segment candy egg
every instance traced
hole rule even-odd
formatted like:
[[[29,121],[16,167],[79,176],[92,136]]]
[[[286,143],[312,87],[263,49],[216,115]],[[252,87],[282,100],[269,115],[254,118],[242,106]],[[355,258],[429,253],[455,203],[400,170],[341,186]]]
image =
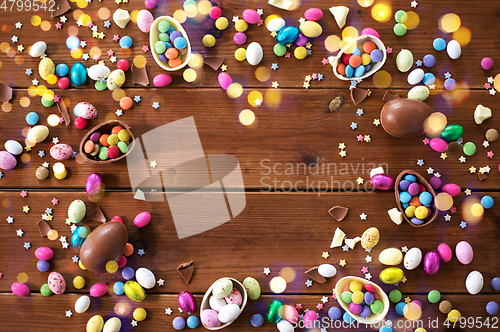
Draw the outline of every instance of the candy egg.
[[[299,30],[297,27],[291,26],[286,26],[279,30],[279,31],[275,38],[278,43],[284,45],[286,45],[293,42],[298,38],[299,34]]]
[[[225,90],[233,83],[231,78],[228,73],[222,72],[218,75],[218,81],[220,86]]]
[[[218,299],[220,298],[217,298],[212,295],[211,297],[210,295],[209,302],[210,308],[218,312],[219,312],[221,308],[227,304],[224,298]]]
[[[213,285],[213,289],[212,291],[213,295],[217,298],[225,298],[231,292],[233,288],[233,284],[231,280],[229,279],[222,279],[218,281]]]
[[[103,180],[100,174],[96,173],[92,173],[87,177],[86,181],[86,185],[85,186],[87,194],[92,197],[99,197],[99,198],[104,196],[104,185]],[[85,147],[89,142],[93,145],[94,145],[92,141],[86,141]]]
[[[66,144],[56,144],[50,148],[50,153],[51,157],[59,161],[71,158],[73,154],[73,151],[72,147]]]
[[[28,296],[30,293],[30,291],[27,285],[22,283],[16,282],[15,282],[11,285],[11,289],[14,294],[18,296],[23,297]]]
[[[364,231],[361,238],[361,244],[364,250],[365,249],[370,249],[374,247],[375,247],[379,240],[380,236],[379,230],[375,227],[371,227]]]
[[[15,168],[16,164],[17,166],[17,161],[15,157],[13,155],[6,151],[0,151],[0,168],[5,170],[9,170]]]
[[[238,305],[239,307],[242,303],[242,296],[240,292],[237,288],[233,288],[233,289],[229,295],[228,295],[224,298],[226,303],[230,304],[233,303]]]
[[[470,272],[466,279],[466,288],[469,293],[473,295],[477,294],[482,290],[484,283],[484,279],[481,273],[477,271],[474,271]]]
[[[140,30],[145,33],[149,33],[152,25],[154,21],[154,18],[150,11],[143,9],[144,10],[140,10],[137,14],[137,24]]]
[[[473,257],[473,250],[471,246],[468,242],[464,241],[460,241],[456,246],[455,251],[456,256],[459,261],[460,262],[465,265],[469,264],[472,261]]]
[[[42,56],[45,52],[47,47],[47,44],[43,41],[39,41],[37,42],[36,42],[32,45],[29,53],[31,57],[38,57]]]
[[[448,184],[447,184],[442,187],[442,191],[447,193],[451,196],[453,197],[458,196],[461,192],[461,190],[459,186],[455,184],[451,183],[450,183]]]
[[[422,259],[422,253],[420,249],[416,247],[414,247],[407,251],[404,258],[404,265],[407,270],[412,270],[416,268],[420,263]]]
[[[451,260],[452,256],[452,252],[450,248],[447,244],[443,243],[442,243],[438,246],[437,251],[437,252],[439,256],[444,262],[448,262]]]
[[[398,283],[402,279],[404,275],[403,271],[399,268],[394,267],[390,267],[385,269],[380,272],[379,277],[380,281],[381,281],[386,284],[393,284]]]
[[[299,25],[300,32],[305,36],[311,38],[315,38],[321,35],[322,33],[322,28],[317,22],[313,21],[305,21]]]
[[[254,10],[250,9],[247,9],[243,11],[243,19],[247,22],[251,24],[255,24],[259,23],[260,19],[260,15]]]
[[[228,304],[222,308],[221,309],[218,315],[218,318],[221,323],[226,323],[231,322],[237,318],[240,312],[240,308],[238,305],[234,304]]]
[[[51,272],[48,277],[48,284],[51,291],[55,294],[59,295],[63,293],[64,293],[65,289],[66,289],[66,285],[64,277],[59,273],[57,272]]]
[[[441,133],[441,138],[442,138],[448,142],[455,141],[453,140],[458,140],[463,135],[464,131],[463,127],[461,125],[455,124],[450,124],[445,127]]]
[[[394,183],[394,181],[389,175],[385,174],[377,174],[372,177],[371,176],[370,182],[377,190],[381,190],[385,191],[393,189]]]
[[[82,313],[86,312],[89,307],[91,303],[90,298],[86,295],[82,295],[84,296],[80,296],[75,303],[75,311],[78,313]]]
[[[101,297],[108,293],[108,285],[104,283],[95,283],[90,289],[90,295],[94,297]]]
[[[243,282],[243,284],[247,292],[248,296],[248,298],[252,300],[256,300],[260,297],[261,291],[260,285],[258,281],[252,277],[246,277]]]
[[[88,320],[86,328],[86,332],[101,332],[101,331],[103,327],[104,321],[101,315],[94,315]]]
[[[268,306],[266,314],[267,320],[271,323],[276,323],[280,321],[281,320],[280,313],[281,309],[283,306],[283,302],[277,299],[272,301]]]
[[[425,101],[428,97],[430,93],[429,89],[425,86],[416,86],[409,90],[407,97],[409,99],[421,101]]]
[[[190,292],[184,291],[178,294],[178,301],[180,308],[184,311],[182,312],[192,313],[196,310],[197,304],[196,306],[196,301],[194,297]]]
[[[439,152],[444,152],[448,149],[448,145],[446,141],[440,138],[432,138],[430,142],[430,146],[434,151]]]
[[[125,82],[126,77],[124,71],[120,69],[116,69],[110,73],[107,79],[107,85],[108,89],[112,91],[116,89],[121,87]]]
[[[41,260],[48,260],[52,259],[53,255],[53,250],[47,247],[40,247],[35,250],[35,257]]]
[[[396,64],[398,69],[402,72],[406,72],[412,67],[413,63],[413,57],[412,53],[408,50],[406,49],[402,49],[398,54],[396,58]]]
[[[319,265],[317,270],[320,275],[326,278],[329,278],[335,276],[337,272],[336,268],[333,265],[329,264],[322,264],[320,265]]]
[[[153,79],[153,84],[158,87],[164,87],[169,85],[172,81],[172,77],[169,75],[165,73],[164,73],[156,75]]]
[[[379,253],[379,260],[382,264],[392,266],[398,265],[403,260],[403,256],[401,251],[397,248],[388,248]]]
[[[80,62],[76,62],[72,67],[70,71],[70,75],[71,81],[75,86],[81,86],[85,84],[87,80],[87,70],[85,66],[81,63]]]
[[[7,151],[13,155],[18,155],[22,153],[23,152],[23,148],[21,144],[18,142],[14,140],[7,140],[4,145],[4,146]]]
[[[137,282],[128,280],[125,284],[124,287],[124,291],[127,296],[131,300],[136,302],[140,302],[145,299],[146,295],[146,294],[143,288]]]
[[[407,80],[410,85],[415,85],[419,83],[423,80],[425,72],[420,68],[416,68],[418,69],[415,69],[408,75]]]
[[[137,282],[143,287],[147,289],[151,289],[155,286],[156,282],[156,280],[155,275],[148,269],[144,268],[140,268],[136,270],[135,275]]]
[[[410,138],[420,136],[424,131],[423,124],[426,118],[430,116],[433,112],[433,109],[425,103],[420,101],[402,98],[396,98],[398,99],[393,99],[386,103],[382,109],[380,116],[382,126],[387,133],[393,136],[401,138]]]
[[[39,69],[39,73],[42,79],[47,80],[48,76],[54,74],[55,72],[55,66],[53,62],[50,58],[46,57],[47,58],[44,58],[40,61],[38,69]]]
[[[281,321],[277,323],[277,325],[278,331],[283,332],[292,332],[294,331],[294,327],[293,326],[289,321],[285,320],[281,320]]]
[[[247,46],[246,53],[246,58],[249,64],[250,64],[254,66],[259,64],[262,60],[263,56],[263,50],[260,44],[256,42],[252,42]]]
[[[28,141],[32,142],[33,143],[39,143],[45,140],[49,134],[49,128],[43,125],[37,125],[30,129],[27,136]]]
[[[96,81],[100,81],[101,79],[105,79],[109,76],[110,70],[107,66],[98,64],[90,67],[87,72],[89,77],[93,80]]]
[[[200,318],[204,326],[212,328],[218,327],[222,324],[221,323],[218,318],[218,312],[214,310],[210,309],[205,309],[200,313]]]
[[[313,310],[308,310],[304,315],[303,320],[305,329],[311,329],[315,327],[316,326],[315,324],[318,318],[317,317],[317,313]]]
[[[113,318],[108,319],[104,325],[103,328],[102,332],[119,332],[121,328],[121,320],[117,317],[111,317]]]
[[[134,219],[134,225],[139,228],[145,227],[150,221],[151,220],[151,216],[149,212],[140,212]]]
[[[299,316],[298,312],[296,308],[290,305],[285,305],[283,309],[282,310],[281,317],[287,320],[288,322],[293,323],[297,323],[299,320]]]
[[[425,255],[423,264],[425,272],[431,275],[435,274],[438,272],[440,263],[439,255],[434,251],[430,251],[432,252],[429,252]]]
[[[448,44],[446,48],[448,54],[451,59],[457,59],[460,57],[461,53],[461,47],[459,43],[455,40],[451,40]]]
[[[84,202],[80,200],[74,200],[70,205],[68,209],[68,217],[71,222],[76,223],[80,222],[85,217],[86,211],[86,207]]]
[[[276,32],[282,29],[285,25],[285,20],[280,17],[276,17],[272,19],[266,24],[266,27],[269,31],[274,32],[272,31]]]
[[[95,107],[91,104],[87,102],[81,102],[77,104],[76,104],[73,109],[74,114],[78,117],[81,117],[85,119],[94,119],[97,115],[97,111]]]
[[[323,16],[323,12],[318,8],[308,8],[310,9],[306,10],[304,15],[307,20],[312,21],[316,21],[320,20]]]

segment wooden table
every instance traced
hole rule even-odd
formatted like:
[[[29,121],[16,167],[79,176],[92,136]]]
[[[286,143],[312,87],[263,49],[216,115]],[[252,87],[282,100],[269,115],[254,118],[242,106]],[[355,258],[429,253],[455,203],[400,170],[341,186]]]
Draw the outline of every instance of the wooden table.
[[[393,192],[374,192],[369,184],[369,170],[382,164],[394,179],[404,169],[414,169],[429,179],[428,168],[440,173],[443,183],[455,183],[479,197],[487,194],[500,201],[499,184],[495,160],[487,157],[487,151],[496,151],[497,141],[483,148],[485,130],[499,127],[495,99],[484,87],[488,77],[495,77],[497,65],[487,72],[480,67],[482,57],[500,58],[496,20],[500,2],[423,1],[412,9],[409,1],[393,0],[391,18],[385,24],[372,19],[371,8],[363,8],[354,1],[303,1],[297,10],[288,12],[259,1],[228,0],[217,3],[230,22],[228,30],[218,33],[215,48],[204,48],[201,37],[214,30],[214,21],[208,18],[198,22],[189,19],[184,25],[195,53],[223,57],[229,76],[245,88],[241,97],[231,100],[217,82],[217,72],[206,66],[197,70],[197,79],[189,84],[182,77],[183,70],[171,73],[174,82],[165,88],[134,86],[130,71],[122,92],[131,97],[138,96],[142,99],[118,118],[130,125],[136,138],[163,124],[193,115],[205,154],[229,154],[239,159],[246,191],[246,209],[231,221],[200,235],[178,239],[168,204],[133,199],[125,160],[105,165],[79,164],[73,159],[65,161],[69,174],[65,180],[56,180],[52,173],[46,181],[36,180],[35,171],[45,160],[52,166],[55,161],[47,153],[54,137],[78,150],[80,141],[89,128],[112,117],[119,106],[110,91],[97,92],[89,81],[85,86],[61,90],[43,81],[37,71],[39,59],[29,57],[27,47],[40,39],[48,42],[47,54],[56,64],[82,61],[87,68],[96,62],[73,59],[65,45],[69,27],[76,27],[76,2],[60,30],[54,26],[60,20],[45,12],[2,12],[0,22],[2,43],[0,81],[14,88],[11,113],[0,112],[2,139],[24,140],[25,115],[32,110],[40,114],[40,124],[58,109],[41,107],[39,96],[30,97],[27,89],[35,78],[59,96],[68,98],[70,114],[74,104],[85,100],[97,107],[98,115],[84,131],[64,124],[51,128],[48,139],[27,152],[28,162],[19,161],[15,169],[2,172],[0,198],[3,218],[14,217],[13,225],[2,221],[0,235],[0,298],[1,331],[82,331],[91,315],[120,316],[123,331],[148,331],[171,330],[174,317],[188,315],[178,311],[177,293],[186,290],[194,294],[199,304],[207,288],[218,278],[229,276],[242,280],[249,275],[260,281],[262,297],[249,302],[244,312],[227,331],[251,331],[250,318],[255,312],[265,316],[267,306],[274,299],[313,310],[325,318],[330,307],[339,305],[331,294],[337,280],[344,276],[364,276],[361,270],[365,265],[376,283],[383,266],[377,259],[383,248],[419,247],[424,254],[443,242],[453,247],[464,239],[475,249],[472,264],[464,266],[454,258],[431,277],[420,266],[414,271],[404,270],[407,281],[396,286],[382,285],[386,292],[399,288],[403,296],[423,303],[423,325],[429,331],[443,331],[446,316],[427,300],[427,293],[435,288],[465,316],[498,328],[498,314],[490,317],[485,310],[486,303],[500,299],[489,283],[500,269],[499,224],[496,208],[487,211],[481,224],[461,229],[460,206],[465,194],[455,198],[456,211],[446,223],[442,212],[431,225],[417,229],[404,222],[398,226],[389,219],[387,211],[396,206]],[[328,8],[333,5],[350,6],[347,24],[361,30],[369,26],[377,30],[386,46],[393,50],[383,68],[393,77],[388,91],[405,97],[409,88],[405,75],[396,69],[395,57],[402,48],[412,50],[415,61],[430,53],[436,56],[436,65],[429,69],[440,81],[426,103],[447,115],[449,124],[458,123],[465,128],[463,140],[475,142],[478,151],[463,163],[459,162],[460,152],[449,152],[446,160],[421,142],[423,138],[396,139],[371,122],[379,118],[383,93],[369,77],[357,86],[373,93],[356,107],[349,98],[348,82],[338,80],[322,59],[335,55],[324,48],[325,37],[342,34]],[[88,211],[100,206],[107,218],[121,215],[128,229],[129,242],[137,248],[126,264],[133,268],[146,267],[166,283],[147,291],[147,297],[141,304],[113,294],[93,299],[90,309],[82,314],[74,313],[74,302],[98,281],[110,284],[123,279],[120,272],[99,274],[80,270],[71,258],[80,253],[74,248],[63,249],[60,242],[40,237],[36,224],[47,208],[53,208],[51,226],[69,239],[72,231],[65,223],[68,205],[75,199],[84,200]],[[264,59],[258,67],[270,69],[270,78],[263,82],[256,79],[254,66],[235,60],[234,25],[230,20],[248,8],[264,10],[263,18],[278,12],[288,24],[297,26],[306,9],[318,6],[323,12],[323,35],[311,41],[312,54],[303,60],[276,57],[272,50],[275,42],[264,26],[249,25],[246,42],[258,41],[264,49]],[[108,29],[97,15],[99,8],[136,10],[145,7],[141,1],[118,4],[109,0],[90,3],[83,10],[107,37],[95,40],[90,29],[81,26],[77,37],[88,42],[83,52],[100,52],[105,64],[114,69],[106,52],[113,49],[118,59],[145,56],[150,79],[163,72],[142,48],[150,39],[131,21],[124,31],[113,23]],[[453,12],[460,16],[462,25],[470,29],[473,37],[458,60],[451,60],[445,52],[434,51],[431,44],[435,37],[453,38],[439,30],[438,21],[442,15]],[[54,250],[50,271],[59,271],[68,283],[65,294],[43,298],[39,290],[49,274],[37,271],[34,249],[46,245]],[[335,228],[339,227],[352,239],[370,227],[377,227],[382,235],[379,244],[368,254],[358,244],[354,250],[329,249]],[[415,11],[421,19],[418,27],[399,38],[393,33],[394,11]],[[334,264],[338,274],[323,284],[304,285],[308,279],[303,271],[323,263]],[[107,187],[105,198],[91,203],[84,190],[86,177],[93,171],[101,174]],[[286,266],[297,273],[282,295],[273,294],[268,283]],[[469,295],[464,280],[473,269],[481,272],[486,280],[480,295]],[[22,272],[27,274],[31,295],[25,298],[12,294],[10,287]],[[474,124],[473,111],[479,103],[492,108],[494,116],[481,125]],[[194,277],[187,286],[176,270],[178,264],[194,260]],[[155,16],[170,15],[182,7],[181,2],[166,2],[151,12]],[[393,321],[395,331],[412,331],[392,306],[386,318]],[[133,225],[133,218],[141,211],[150,211],[153,221],[141,230]],[[336,222],[327,212],[335,204],[350,208],[345,220]],[[244,126],[237,120],[240,110],[253,109],[257,119],[252,126]],[[148,318],[132,328],[132,310],[140,306],[147,310]],[[112,38],[116,35],[133,37],[133,48],[126,53]],[[447,71],[460,85],[454,92],[443,91],[442,82]],[[261,106],[250,106],[246,96],[253,90],[262,92],[265,100]],[[479,169],[488,165],[492,169],[483,182],[468,171],[471,165]],[[338,111],[329,112],[328,103],[340,93],[346,101]],[[29,22],[35,13],[52,25],[47,32]],[[305,75],[324,74],[324,80],[312,80],[309,89],[302,88]],[[86,287],[77,291],[71,281],[78,275],[85,277]],[[372,142],[358,142],[357,135],[370,135]],[[338,143],[345,143],[346,158],[340,157]],[[276,331],[274,324],[266,322],[261,330]],[[474,324],[462,330],[487,331]],[[277,104],[270,103],[272,93],[282,98]],[[328,300],[320,311],[316,308],[325,295]],[[93,229],[100,223],[83,221]],[[15,233],[19,228],[25,233],[20,239]],[[173,309],[173,315],[165,315],[165,308]],[[151,106],[156,100],[161,104],[157,110]],[[126,310],[116,314],[118,303]],[[30,77],[24,73],[30,67],[34,72]],[[429,321],[438,321],[438,326],[429,327]],[[73,317],[66,317],[66,310],[73,310]],[[350,128],[352,121],[358,124],[356,131]],[[423,159],[425,165],[417,166],[417,159]],[[278,63],[279,69],[271,70],[272,63]],[[20,197],[21,190],[27,190],[27,197]],[[20,39],[15,44],[11,39],[14,34]],[[268,276],[262,272],[269,267],[272,272]],[[30,107],[20,106],[29,98]],[[146,250],[143,256],[137,255],[140,248]],[[16,21],[23,24],[19,31],[15,26]],[[355,113],[358,108],[365,113],[360,116]],[[270,87],[276,80],[279,89]],[[25,204],[31,211],[23,214]],[[30,241],[31,249],[22,247]],[[40,149],[47,155],[41,159]],[[364,260],[369,254],[373,262]],[[16,51],[19,44],[25,51]]]

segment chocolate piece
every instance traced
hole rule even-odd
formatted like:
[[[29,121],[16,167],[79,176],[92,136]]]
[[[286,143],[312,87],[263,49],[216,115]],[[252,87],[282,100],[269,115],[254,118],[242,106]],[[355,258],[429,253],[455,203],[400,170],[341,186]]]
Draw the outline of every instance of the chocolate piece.
[[[340,206],[334,206],[328,211],[331,216],[336,220],[338,221],[342,221],[345,217],[348,211],[348,208]]]
[[[110,261],[114,261],[118,262],[121,258],[124,252],[128,237],[126,228],[123,223],[116,221],[110,221],[95,228],[86,239],[80,250],[80,259],[83,265],[87,270],[95,272],[105,272],[106,263]]]
[[[62,116],[63,116],[66,127],[67,125],[68,127],[71,122],[71,119],[68,112],[66,107],[62,99],[62,97],[57,104],[58,109]]]
[[[47,236],[48,232],[52,230],[51,226],[44,220],[42,218],[37,224],[37,226],[41,236],[43,237]]]
[[[487,175],[486,175],[482,173],[477,173],[479,180],[479,181],[483,181],[483,180],[487,179]]]
[[[53,8],[55,9],[51,12],[51,17],[53,18],[62,15],[72,9],[68,1],[66,0],[54,0],[55,4]]]
[[[133,83],[145,86],[149,85],[149,78],[147,73],[146,66],[140,68],[135,66],[135,64],[134,63],[132,67],[133,79]]]
[[[330,112],[333,112],[338,110],[343,106],[345,99],[343,95],[341,94],[339,94],[331,100],[328,107]]]
[[[350,95],[354,105],[358,105],[360,103],[365,100],[368,95],[368,90],[353,87],[350,91]]]
[[[424,133],[424,122],[434,111],[429,105],[421,101],[402,98],[393,99],[385,104],[381,111],[380,118],[382,126],[387,133],[393,136],[401,138],[411,138],[419,136]]]
[[[208,57],[204,57],[204,64],[208,65],[210,67],[215,71],[217,71],[222,64],[224,60],[225,59],[221,57],[207,56]]]
[[[382,100],[388,102],[386,101],[390,101],[390,100],[399,98],[399,95],[394,95],[392,94],[388,91],[386,91],[382,99]]]
[[[8,103],[12,97],[13,89],[6,85],[2,83],[0,83],[0,101],[5,102],[3,103]]]
[[[189,262],[183,263],[178,266],[177,269],[177,270],[187,285],[190,281],[192,277],[194,270],[194,265],[193,261],[191,261]]]
[[[325,283],[326,281],[326,279],[318,273],[318,266],[317,266],[305,271],[305,273],[306,275],[315,281],[321,284]]]
[[[97,221],[102,223],[106,223],[106,219],[102,211],[99,207],[97,207],[89,213],[86,218],[86,220],[91,221]]]

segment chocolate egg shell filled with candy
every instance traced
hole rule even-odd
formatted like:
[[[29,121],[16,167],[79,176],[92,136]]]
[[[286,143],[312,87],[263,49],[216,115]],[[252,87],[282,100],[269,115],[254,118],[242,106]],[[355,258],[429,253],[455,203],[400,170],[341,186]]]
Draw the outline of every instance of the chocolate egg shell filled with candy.
[[[380,116],[382,126],[387,133],[398,138],[411,138],[419,136],[424,133],[424,129],[423,124],[426,118],[430,116],[434,111],[430,106],[423,102],[404,98],[396,98],[387,102],[382,109]]]
[[[84,267],[89,270],[95,272],[106,272],[106,263],[109,261],[114,261],[118,262],[123,255],[127,241],[127,229],[123,223],[116,221],[110,221],[94,229],[85,241],[80,251],[80,260]]]

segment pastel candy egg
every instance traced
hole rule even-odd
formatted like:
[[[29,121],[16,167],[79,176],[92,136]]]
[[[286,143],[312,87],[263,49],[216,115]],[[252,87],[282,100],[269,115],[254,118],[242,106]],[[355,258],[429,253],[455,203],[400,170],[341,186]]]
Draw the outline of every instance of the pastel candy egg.
[[[32,45],[29,53],[31,57],[38,57],[42,56],[45,52],[47,47],[47,44],[43,41],[39,41],[37,42],[36,42]]]
[[[154,18],[152,14],[147,10],[143,9],[138,12],[137,17],[137,24],[140,30],[145,33],[149,33],[154,20]]]
[[[317,270],[320,275],[326,278],[329,278],[335,276],[337,272],[336,268],[333,265],[329,264],[320,264]]]
[[[230,304],[233,303],[239,306],[242,304],[242,296],[239,290],[235,288],[233,288],[233,289],[229,295],[228,295],[224,298],[226,302],[226,303]]]
[[[125,73],[124,71],[120,69],[116,69],[110,73],[107,79],[107,85],[108,89],[112,91],[116,89],[121,87],[125,82]]]
[[[86,328],[86,332],[101,332],[101,331],[103,327],[104,321],[101,315],[94,315],[88,320]]]
[[[253,65],[253,66],[257,65],[262,61],[263,55],[263,51],[262,47],[259,43],[255,42],[251,42],[247,47],[246,52],[246,58],[249,64]]]
[[[401,251],[399,249],[395,248],[388,248],[379,253],[379,260],[382,264],[391,266],[398,265],[403,260],[403,256]]]
[[[321,35],[322,33],[322,28],[317,22],[313,21],[306,21],[302,23],[301,23],[299,27],[300,30],[303,35],[310,38],[315,38]]]
[[[430,142],[430,147],[435,151],[440,152],[444,152],[448,149],[448,145],[446,141],[440,138],[432,138]]]
[[[27,136],[28,141],[32,142],[33,143],[39,143],[46,139],[49,134],[49,128],[43,125],[37,125],[30,129]]]
[[[53,272],[49,274],[48,279],[48,284],[50,289],[54,294],[58,295],[63,294],[66,288],[66,283],[64,278],[60,273],[56,272]]]
[[[210,309],[205,309],[200,313],[200,318],[204,326],[214,328],[214,327],[218,327],[222,324],[221,323],[218,318],[218,312],[214,310]]]
[[[90,289],[90,295],[94,297],[99,297],[103,296],[108,292],[108,288],[107,284],[103,283],[95,283]]]
[[[304,14],[306,19],[310,21],[316,21],[320,20],[323,16],[323,12],[318,8],[308,8],[310,9],[306,10],[305,14]]]
[[[99,81],[108,77],[110,70],[107,66],[98,64],[90,67],[87,72],[89,77],[93,80],[98,81]]]
[[[13,155],[6,151],[0,151],[0,168],[5,170],[9,170],[14,168],[17,164],[17,160],[16,159]]]
[[[155,286],[156,282],[156,279],[154,274],[149,269],[145,268],[140,268],[136,270],[135,275],[137,282],[143,287],[147,289],[151,289]]]
[[[113,318],[108,319],[104,325],[103,328],[102,332],[119,332],[121,328],[121,320],[117,317],[111,317]]]
[[[425,101],[428,97],[430,93],[429,89],[425,86],[414,86],[408,93],[408,99],[411,99],[421,101]]]
[[[477,271],[474,271],[470,272],[466,279],[466,288],[469,293],[473,295],[477,294],[482,290],[484,283],[484,279],[481,273]]]
[[[151,216],[150,213],[145,211],[138,214],[134,219],[134,225],[139,228],[145,227],[150,221],[151,220]]]
[[[448,54],[451,59],[457,59],[460,57],[461,53],[461,48],[459,43],[455,40],[451,40],[448,44],[446,48]]]
[[[214,284],[212,292],[213,294],[216,298],[225,298],[231,292],[233,288],[233,284],[231,280],[229,279],[221,279]]]
[[[304,315],[303,319],[304,325],[304,326],[306,329],[310,329],[315,327],[315,322],[317,319],[317,313],[313,310],[308,310]]]
[[[420,263],[422,259],[422,253],[420,249],[416,247],[409,249],[408,251],[405,255],[404,260],[404,267],[408,270],[412,270],[416,268]]]
[[[136,302],[140,302],[145,299],[146,295],[145,291],[144,290],[140,285],[140,284],[135,281],[130,281],[130,280],[125,283],[124,287],[124,291],[127,296],[131,300]]]
[[[294,327],[293,326],[289,321],[285,320],[282,320],[277,323],[277,328],[279,332],[292,332],[294,331]]]
[[[156,7],[157,5],[157,0],[145,0],[145,6],[150,9],[152,9]]]
[[[90,304],[90,298],[86,295],[82,295],[84,296],[80,296],[75,303],[75,311],[78,313],[84,313],[89,308]]]
[[[282,29],[285,25],[285,21],[284,19],[280,17],[278,17],[271,19],[266,25],[266,27],[269,31],[274,32],[272,31],[276,32]]]
[[[246,277],[243,282],[243,284],[247,292],[249,299],[253,300],[257,300],[260,297],[261,291],[260,285],[258,281],[252,277]]]
[[[213,296],[210,296],[209,301],[210,308],[218,312],[219,312],[221,308],[227,304],[224,298],[220,299]]]
[[[472,261],[473,257],[473,250],[471,246],[468,242],[464,241],[460,241],[456,246],[455,251],[456,256],[460,263],[461,263],[465,265],[469,264]]]
[[[298,312],[295,307],[294,307],[290,305],[285,305],[281,316],[283,317],[289,322],[293,324],[293,323],[297,323],[299,319],[299,315]]]
[[[35,250],[35,257],[41,260],[47,260],[45,261],[52,259],[53,255],[53,250],[47,247],[40,247]]]
[[[415,85],[421,82],[424,76],[424,71],[420,68],[416,68],[418,69],[415,69],[408,75],[407,80],[410,85]]]
[[[164,73],[156,75],[153,79],[153,84],[158,87],[165,87],[169,85],[172,81],[172,77],[169,75],[165,73]]]
[[[459,186],[455,184],[451,183],[450,183],[448,184],[447,184],[442,187],[442,191],[447,193],[451,196],[453,197],[458,196],[461,192],[461,190]]]
[[[68,208],[68,218],[69,218],[71,222],[76,223],[80,222],[85,216],[86,211],[86,207],[84,202],[80,200],[74,200],[70,205]]]
[[[185,312],[192,313],[196,310],[197,304],[196,306],[196,301],[194,297],[190,292],[184,291],[178,294],[178,301],[180,308]]]
[[[39,69],[39,73],[42,79],[47,80],[48,76],[54,74],[55,72],[55,66],[53,62],[50,58],[46,57],[47,58],[44,58],[40,61],[38,69]]]
[[[260,19],[260,15],[254,10],[250,9],[247,9],[243,11],[243,19],[247,22],[251,24],[255,24],[259,23]]]
[[[28,286],[22,283],[16,282],[15,282],[11,285],[11,289],[14,294],[18,296],[23,297],[28,296],[30,293]]]
[[[451,249],[447,244],[443,243],[442,243],[438,246],[437,251],[437,252],[439,256],[444,262],[448,262],[450,261],[452,257],[452,253]]]
[[[56,144],[50,148],[50,153],[51,157],[57,160],[63,160],[68,159],[72,157],[73,151],[72,147],[66,144]]]
[[[81,63],[80,62],[76,62],[72,67],[70,71],[70,75],[71,81],[75,86],[81,86],[85,84],[87,80],[87,70],[85,66]]]
[[[299,34],[299,30],[297,27],[291,26],[286,26],[280,30],[276,36],[276,40],[279,44],[286,45],[293,42],[298,38]]]
[[[7,140],[4,145],[6,150],[13,155],[18,155],[22,153],[23,152],[23,148],[21,144],[18,142],[14,140]]]

